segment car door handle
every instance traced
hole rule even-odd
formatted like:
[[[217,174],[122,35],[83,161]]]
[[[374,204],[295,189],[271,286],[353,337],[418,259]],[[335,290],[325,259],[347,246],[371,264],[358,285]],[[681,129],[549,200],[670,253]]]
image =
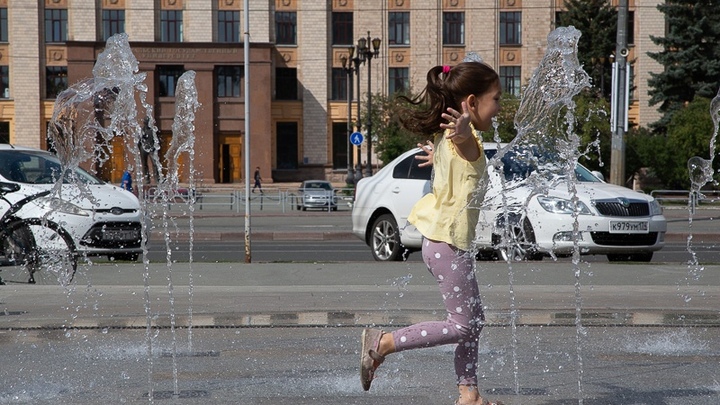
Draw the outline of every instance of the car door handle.
[[[400,187],[395,187],[392,191],[392,193],[399,194],[401,190]]]

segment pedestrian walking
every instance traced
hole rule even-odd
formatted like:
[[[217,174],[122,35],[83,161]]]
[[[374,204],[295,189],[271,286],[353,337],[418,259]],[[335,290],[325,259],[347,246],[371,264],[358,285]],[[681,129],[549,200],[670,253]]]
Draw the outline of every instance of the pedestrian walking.
[[[483,62],[464,62],[453,67],[437,66],[428,71],[426,88],[414,99],[401,97],[409,108],[401,114],[401,122],[407,130],[433,138],[431,159],[434,169],[432,191],[417,202],[407,219],[423,234],[422,257],[430,273],[436,278],[447,312],[447,318],[443,321],[423,322],[390,332],[371,328],[364,329],[361,338],[361,382],[364,390],[369,390],[377,369],[389,354],[412,349],[432,347],[447,344],[456,344],[454,362],[459,394],[457,405],[485,405],[500,404],[482,398],[478,390],[477,367],[479,335],[484,324],[484,315],[474,270],[475,257],[472,244],[479,217],[478,208],[484,197],[486,180],[486,161],[483,150],[481,132],[491,128],[492,118],[499,112],[501,91],[498,74]]]
[[[261,183],[262,179],[260,173],[260,167],[256,167],[254,174],[254,185],[252,191],[254,193],[256,188],[259,188],[261,194],[264,194],[262,188]]]
[[[151,123],[151,118],[146,115],[144,122],[140,138],[138,142],[138,147],[140,154],[140,158],[142,166],[143,180],[143,184],[150,184],[151,180],[151,172],[152,174],[152,178],[156,183],[160,183],[159,176],[159,171],[156,158],[157,142],[156,130]],[[150,165],[152,165],[152,172],[150,169]]]
[[[132,180],[132,176],[128,170],[124,170],[121,180],[121,188],[131,192],[133,192]]]

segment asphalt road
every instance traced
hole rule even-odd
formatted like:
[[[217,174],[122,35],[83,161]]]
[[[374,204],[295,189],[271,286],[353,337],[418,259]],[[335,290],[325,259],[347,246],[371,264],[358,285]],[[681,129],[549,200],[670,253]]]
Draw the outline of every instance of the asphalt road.
[[[321,241],[283,240],[260,240],[250,242],[251,261],[256,262],[373,262],[374,260],[367,245],[358,240],[325,240]],[[692,260],[707,264],[720,263],[720,251],[716,243],[692,244],[689,251],[686,243],[671,243],[653,255],[652,263],[685,263]],[[245,242],[236,240],[220,241],[201,240],[193,242],[193,260],[200,262],[245,262]],[[149,261],[160,262],[167,258],[164,241],[153,241],[149,247]],[[172,260],[184,262],[189,260],[189,246],[187,242],[172,243]],[[587,255],[580,257],[582,261],[594,263],[609,261],[605,255]],[[417,263],[422,261],[420,253],[414,252],[407,255],[407,261]],[[558,258],[557,263],[569,263],[572,258]],[[553,259],[548,257],[536,263],[550,263]]]
[[[193,230],[193,248],[194,260],[214,262],[245,261],[245,233],[248,229],[251,260],[259,262],[316,261],[373,261],[369,249],[352,232],[351,211],[342,204],[338,212],[329,212],[320,210],[298,211],[276,205],[263,205],[261,210],[259,204],[252,206],[250,216],[246,218],[243,212],[233,212],[215,207],[196,209],[191,219],[188,211],[175,206],[164,213],[172,217],[169,233],[174,260],[188,261],[188,249],[189,229]],[[666,247],[654,255],[652,262],[686,263],[691,260],[703,263],[720,263],[720,234],[717,230],[717,220],[720,210],[712,208],[701,208],[692,214],[684,207],[665,208],[665,215],[668,220],[668,232],[666,236]],[[166,247],[164,242],[165,230],[156,225],[149,248],[151,261],[165,260]],[[582,257],[582,261],[595,262],[608,261],[604,255]],[[421,261],[419,254],[413,253],[407,256],[409,261]],[[159,224],[158,218],[163,212],[157,210],[154,223]],[[571,259],[560,259],[561,263]]]

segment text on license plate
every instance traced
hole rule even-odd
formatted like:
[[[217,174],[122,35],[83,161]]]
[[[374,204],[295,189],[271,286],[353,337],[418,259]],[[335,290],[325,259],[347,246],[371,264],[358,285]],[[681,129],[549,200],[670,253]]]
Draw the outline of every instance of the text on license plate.
[[[648,221],[610,221],[610,233],[637,233],[639,234],[648,233]]]
[[[117,241],[132,240],[139,239],[139,232],[136,230],[113,230],[107,229],[102,232],[102,239],[105,240],[119,240]]]

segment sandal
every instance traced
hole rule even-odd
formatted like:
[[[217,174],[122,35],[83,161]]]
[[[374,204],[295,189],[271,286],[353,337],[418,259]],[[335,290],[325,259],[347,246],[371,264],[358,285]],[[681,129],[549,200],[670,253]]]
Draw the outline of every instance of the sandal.
[[[378,329],[365,328],[362,333],[361,340],[360,376],[362,386],[365,391],[368,391],[375,374],[375,370],[384,362],[385,357],[380,355],[378,351],[380,340],[384,332]]]

